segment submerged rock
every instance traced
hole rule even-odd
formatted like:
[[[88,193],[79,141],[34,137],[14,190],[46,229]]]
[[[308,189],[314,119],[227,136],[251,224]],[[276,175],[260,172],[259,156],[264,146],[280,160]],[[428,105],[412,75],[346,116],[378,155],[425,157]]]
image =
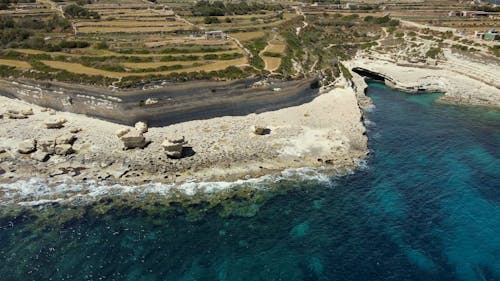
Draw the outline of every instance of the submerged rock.
[[[32,139],[28,139],[18,144],[18,148],[17,151],[22,154],[29,154],[35,151],[36,151],[36,140]]]

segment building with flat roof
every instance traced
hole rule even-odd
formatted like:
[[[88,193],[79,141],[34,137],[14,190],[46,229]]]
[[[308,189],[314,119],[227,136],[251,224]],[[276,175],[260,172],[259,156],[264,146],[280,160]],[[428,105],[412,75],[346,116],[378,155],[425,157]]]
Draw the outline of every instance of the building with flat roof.
[[[206,39],[226,39],[228,38],[227,34],[222,31],[206,31],[205,34]]]
[[[490,30],[486,32],[485,32],[483,36],[484,41],[485,40],[492,41],[500,41],[500,33],[498,31],[494,30]]]

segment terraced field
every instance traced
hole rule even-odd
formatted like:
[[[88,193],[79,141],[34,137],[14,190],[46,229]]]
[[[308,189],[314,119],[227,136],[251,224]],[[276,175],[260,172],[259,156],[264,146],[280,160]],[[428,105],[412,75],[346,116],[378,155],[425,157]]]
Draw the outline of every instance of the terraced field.
[[[10,66],[22,69],[30,69],[31,67],[31,66],[28,62],[16,60],[0,59],[0,65]]]
[[[205,16],[195,15],[190,9],[196,3],[187,1],[152,2],[140,0],[102,0],[94,1],[90,4],[76,4],[82,15],[68,14],[67,10],[75,6],[75,2],[68,0],[57,1],[47,0],[37,0],[36,4],[14,4],[13,9],[0,11],[1,14],[20,19],[34,14],[34,22],[47,22],[57,18],[56,24],[61,26],[51,30],[47,28],[34,31],[32,36],[38,38],[28,43],[5,45],[0,52],[0,73],[8,73],[5,67],[13,67],[23,75],[45,79],[58,79],[82,82],[89,78],[90,83],[109,83],[110,81],[132,76],[143,77],[145,81],[176,73],[191,75],[195,73],[219,79],[218,74],[233,78],[235,73],[253,75],[260,72],[275,71],[281,65],[281,56],[260,55],[261,51],[267,46],[266,52],[284,53],[286,48],[284,41],[275,40],[268,43],[283,25],[299,16],[294,13],[278,10],[257,10],[244,14],[233,14],[215,17],[217,22],[208,24]],[[228,37],[222,36],[218,39],[207,39],[205,32],[216,30],[227,32]]]
[[[167,75],[173,73],[191,72],[206,71],[204,72],[223,70],[230,66],[242,66],[246,65],[247,61],[245,58],[238,58],[238,59],[219,61],[211,61],[201,65],[187,64],[185,68],[165,71],[137,72],[121,72],[109,71],[85,66],[81,64],[59,61],[47,61],[45,60],[39,61],[52,68],[63,70],[78,74],[91,75],[97,75],[114,78],[119,78],[131,76],[161,75]]]
[[[285,52],[286,48],[286,44],[283,39],[276,36],[271,40],[270,40],[264,50],[260,54],[265,63],[265,70],[272,72],[276,71],[280,65],[282,60],[282,56]]]

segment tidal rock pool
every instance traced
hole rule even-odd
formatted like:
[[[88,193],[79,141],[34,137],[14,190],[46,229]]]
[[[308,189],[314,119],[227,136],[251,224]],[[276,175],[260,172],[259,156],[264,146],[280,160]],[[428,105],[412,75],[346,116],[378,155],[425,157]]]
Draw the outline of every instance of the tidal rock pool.
[[[371,155],[364,167],[343,177],[278,181],[272,189],[266,189],[263,182],[255,183],[256,191],[251,196],[246,188],[243,195],[217,199],[225,202],[210,208],[203,202],[192,203],[189,210],[182,204],[161,204],[161,197],[154,200],[137,198],[110,205],[108,199],[97,202],[92,206],[72,207],[52,206],[4,214],[0,221],[0,280],[304,280],[500,280],[500,114],[499,110],[442,104],[436,102],[439,94],[407,95],[372,82],[367,92],[376,105],[366,113]],[[201,214],[192,215],[194,209],[205,209]],[[35,213],[48,213],[37,217]]]

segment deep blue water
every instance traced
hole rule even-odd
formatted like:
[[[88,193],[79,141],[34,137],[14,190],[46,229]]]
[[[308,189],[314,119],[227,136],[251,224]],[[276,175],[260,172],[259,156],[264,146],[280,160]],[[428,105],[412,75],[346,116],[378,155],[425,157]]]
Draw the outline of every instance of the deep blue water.
[[[193,221],[182,215],[148,215],[138,210],[124,208],[103,216],[87,214],[59,227],[43,227],[33,219],[0,220],[0,280],[270,280],[500,280],[500,111],[435,103],[438,94],[406,95],[379,84],[371,84],[368,92],[377,107],[368,114],[371,155],[367,168],[350,175],[332,180],[332,184],[305,183],[280,183],[284,185],[298,185],[292,191],[276,194],[262,204],[253,217],[222,216],[214,210]]]

